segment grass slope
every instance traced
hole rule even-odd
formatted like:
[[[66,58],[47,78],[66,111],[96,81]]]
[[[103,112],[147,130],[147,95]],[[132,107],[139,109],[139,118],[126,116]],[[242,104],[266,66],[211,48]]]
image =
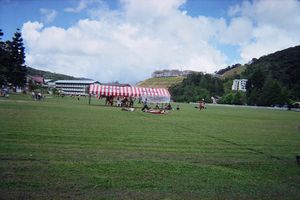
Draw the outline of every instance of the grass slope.
[[[145,87],[162,88],[169,88],[171,85],[179,83],[183,81],[184,77],[180,76],[176,77],[170,77],[152,78],[148,79],[137,84],[137,86],[141,87]]]
[[[238,75],[245,71],[246,70],[246,66],[244,65],[242,65],[242,66],[234,68],[228,71],[227,71],[223,74],[222,74],[221,78],[223,78],[223,79],[232,77],[236,75]]]
[[[300,150],[300,134],[298,129],[300,113],[262,109],[233,108],[210,106],[204,111],[200,111],[187,104],[181,104],[181,110],[172,112],[166,115],[155,115],[139,112],[123,112],[117,108],[105,107],[93,98],[91,107],[87,105],[87,99],[83,98],[79,101],[72,98],[49,98],[41,102],[32,102],[28,96],[11,96],[10,99],[0,99],[0,192],[3,199],[111,199],[261,199],[300,199],[300,168],[295,161],[295,156]]]

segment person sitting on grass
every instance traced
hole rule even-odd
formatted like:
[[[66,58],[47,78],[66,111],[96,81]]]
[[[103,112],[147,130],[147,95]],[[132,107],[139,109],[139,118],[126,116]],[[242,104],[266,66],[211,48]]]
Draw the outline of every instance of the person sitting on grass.
[[[122,110],[123,111],[127,111],[134,112],[136,110],[134,108],[126,107],[122,107],[121,111]]]
[[[164,114],[168,113],[168,111],[164,109],[151,109],[143,111],[145,112],[155,114]]]
[[[155,109],[160,109],[158,102],[155,107]]]
[[[200,102],[199,100],[199,108],[200,110],[205,109],[205,102],[203,98]]]
[[[170,103],[164,108],[167,110],[172,110],[172,107]]]

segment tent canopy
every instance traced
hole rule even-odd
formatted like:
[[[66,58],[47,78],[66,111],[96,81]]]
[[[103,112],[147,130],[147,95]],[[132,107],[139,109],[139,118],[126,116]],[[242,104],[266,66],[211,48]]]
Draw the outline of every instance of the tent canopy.
[[[152,88],[138,87],[124,86],[126,87],[116,86],[105,85],[95,84],[90,84],[89,94],[94,95],[106,96],[110,96],[135,97],[141,97],[145,100],[147,97],[147,101],[150,103],[165,103],[170,102],[170,94],[168,90],[164,88]]]

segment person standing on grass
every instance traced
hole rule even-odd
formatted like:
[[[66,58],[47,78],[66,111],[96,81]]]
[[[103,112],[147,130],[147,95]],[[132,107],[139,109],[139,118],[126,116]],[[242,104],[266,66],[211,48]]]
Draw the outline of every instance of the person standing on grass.
[[[129,102],[129,107],[133,107],[134,103],[133,97],[131,96],[130,95]]]
[[[35,93],[36,92],[32,91],[32,99],[35,100]]]
[[[142,111],[149,110],[147,99],[148,98],[146,98],[143,103],[143,106]]]
[[[117,107],[121,107],[121,100],[119,96],[117,98]]]

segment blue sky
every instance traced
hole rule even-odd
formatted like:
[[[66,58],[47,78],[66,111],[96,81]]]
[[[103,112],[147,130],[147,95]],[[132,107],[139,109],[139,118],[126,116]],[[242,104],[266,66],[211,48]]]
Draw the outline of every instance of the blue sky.
[[[36,68],[83,77],[88,77],[104,82],[110,81],[135,82],[149,77],[154,70],[163,69],[183,69],[212,72],[232,64],[248,62],[251,58],[260,56],[292,46],[299,45],[300,25],[300,0],[268,0],[264,1],[258,0],[253,1],[231,0],[98,0],[0,0],[0,27],[4,33],[3,41],[10,39],[17,28],[21,29],[26,49],[26,65]]]
[[[78,20],[89,17],[85,12],[75,14],[73,13],[64,12],[65,8],[77,6],[79,0],[0,0],[0,24],[2,29],[5,33],[4,40],[10,39],[13,35],[17,28],[22,28],[23,24],[28,21],[42,21],[42,15],[40,11],[41,8],[53,9],[58,12],[56,19],[47,25],[53,25],[66,28],[77,22]],[[222,17],[227,19],[228,17],[227,13],[230,6],[234,5],[242,1],[240,0],[190,0],[180,7],[181,10],[186,10],[189,15],[196,17],[200,15],[208,16],[213,17]],[[112,9],[116,10],[121,9],[120,2],[117,0],[107,0],[103,2]]]

